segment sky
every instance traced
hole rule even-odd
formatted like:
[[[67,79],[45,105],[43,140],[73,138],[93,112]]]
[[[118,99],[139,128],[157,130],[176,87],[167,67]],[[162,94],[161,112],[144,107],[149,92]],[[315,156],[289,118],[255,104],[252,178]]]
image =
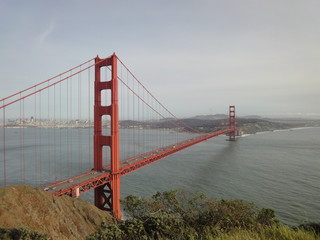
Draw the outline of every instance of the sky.
[[[236,105],[237,115],[287,116],[292,117],[306,116],[320,119],[320,13],[320,0],[164,0],[160,1],[144,0],[128,1],[90,0],[52,0],[0,0],[0,99],[53,76],[98,55],[102,58],[115,53],[139,79],[168,109],[180,118],[200,115],[226,113],[229,105]]]

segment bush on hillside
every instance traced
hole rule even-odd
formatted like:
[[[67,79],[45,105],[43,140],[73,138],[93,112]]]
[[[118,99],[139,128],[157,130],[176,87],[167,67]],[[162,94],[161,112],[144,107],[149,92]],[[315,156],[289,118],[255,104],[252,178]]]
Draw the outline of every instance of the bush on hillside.
[[[101,239],[201,239],[206,239],[208,235],[212,236],[216,236],[221,232],[229,232],[236,229],[245,229],[249,230],[278,224],[278,220],[275,218],[274,211],[270,209],[263,209],[259,210],[254,204],[239,200],[213,200],[200,193],[189,193],[176,190],[161,193],[159,192],[150,198],[143,199],[135,196],[129,195],[122,201],[122,205],[129,220],[123,221],[119,221],[119,223],[102,227],[101,231],[94,233],[87,238],[88,240]]]
[[[314,232],[316,234],[320,235],[320,222],[318,223],[310,222],[312,223],[305,223],[298,226],[298,229],[300,229]]]
[[[0,239],[3,240],[47,240],[47,236],[43,234],[37,232],[24,228],[0,228]]]

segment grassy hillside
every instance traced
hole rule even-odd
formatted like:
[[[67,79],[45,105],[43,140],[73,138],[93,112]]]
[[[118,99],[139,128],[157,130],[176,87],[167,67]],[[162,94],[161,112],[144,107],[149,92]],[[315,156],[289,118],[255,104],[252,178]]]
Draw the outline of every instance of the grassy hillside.
[[[15,233],[19,232],[23,234],[24,230],[21,231],[17,229],[23,227],[46,235],[51,239],[84,239],[89,234],[98,230],[102,222],[111,222],[111,216],[107,213],[98,209],[94,206],[84,200],[71,198],[67,196],[56,197],[48,193],[41,189],[27,186],[13,186],[0,189],[0,226],[2,234],[8,236],[11,232]],[[24,236],[31,236],[30,230],[29,233],[25,233]],[[16,229],[4,230],[8,228],[16,228]],[[29,239],[27,238],[16,238],[18,239]]]
[[[260,119],[238,119],[237,122],[237,126],[241,128],[244,134],[253,134],[258,132],[271,131],[281,129],[287,129],[297,126],[295,125],[284,123],[278,123],[264,120]]]
[[[0,240],[14,239],[25,240],[66,239],[109,240],[134,240],[151,239],[193,240],[197,239],[244,240],[268,239],[281,240],[313,240],[320,239],[320,224],[307,224],[298,228],[291,228],[280,223],[275,216],[272,209],[259,209],[254,204],[240,200],[214,200],[199,193],[193,194],[180,191],[170,191],[156,194],[150,198],[144,199],[131,195],[122,200],[126,221],[116,221],[107,213],[80,199],[73,199],[69,197],[55,197],[41,189],[24,186],[14,186],[0,189]]]

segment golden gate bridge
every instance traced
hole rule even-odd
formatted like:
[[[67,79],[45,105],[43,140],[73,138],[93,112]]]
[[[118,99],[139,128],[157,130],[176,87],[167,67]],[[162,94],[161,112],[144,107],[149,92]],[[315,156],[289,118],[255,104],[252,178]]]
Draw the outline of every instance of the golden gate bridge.
[[[2,111],[0,146],[0,163],[2,167],[0,178],[1,186],[16,184],[26,184],[43,187],[47,191],[57,196],[64,195],[75,197],[94,189],[94,202],[98,208],[112,212],[116,218],[121,218],[120,201],[120,181],[121,177],[161,159],[206,140],[224,134],[228,135],[230,141],[234,141],[237,129],[236,124],[235,106],[229,106],[229,114],[227,118],[219,122],[211,132],[203,132],[190,126],[178,118],[171,112],[149,91],[117,56],[115,54],[103,59],[97,57],[89,60],[56,76],[25,89],[0,100],[0,111]]]

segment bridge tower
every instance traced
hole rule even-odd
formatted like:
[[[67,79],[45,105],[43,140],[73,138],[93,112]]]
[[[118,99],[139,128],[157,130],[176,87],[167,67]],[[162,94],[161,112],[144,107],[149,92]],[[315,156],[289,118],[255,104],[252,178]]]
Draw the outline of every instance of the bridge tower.
[[[234,131],[230,132],[229,135],[229,141],[235,141],[236,131],[236,121],[235,110],[235,106],[233,105],[234,106],[229,106],[229,127],[230,129],[234,129]]]
[[[116,218],[121,219],[120,202],[120,174],[119,139],[118,120],[119,122],[118,109],[118,89],[117,66],[117,56],[114,54],[109,57],[101,60],[98,56],[95,59],[95,72],[94,107],[94,169],[97,171],[103,171],[103,158],[108,157],[103,155],[103,147],[105,146],[110,148],[111,176],[111,181],[94,189],[94,196],[95,206],[103,210],[111,211]],[[102,134],[102,116],[109,115],[111,119],[111,136],[106,136]],[[111,105],[107,106],[103,106],[101,103],[101,96],[102,90],[111,90]],[[110,81],[101,81],[101,67],[111,67],[111,77]]]

